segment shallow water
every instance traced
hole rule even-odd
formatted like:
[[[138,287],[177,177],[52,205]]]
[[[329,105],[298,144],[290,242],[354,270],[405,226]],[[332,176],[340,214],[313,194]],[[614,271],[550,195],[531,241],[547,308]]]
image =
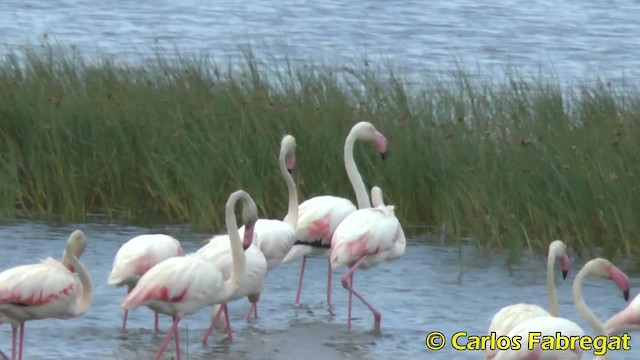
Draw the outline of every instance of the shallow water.
[[[293,305],[300,262],[283,265],[269,274],[266,289],[259,303],[259,320],[248,325],[243,317],[249,305],[244,299],[229,305],[235,342],[229,346],[224,335],[216,331],[206,347],[199,340],[209,324],[210,309],[204,309],[180,323],[181,347],[185,359],[387,359],[391,358],[480,359],[482,354],[475,352],[457,352],[448,346],[436,353],[425,349],[424,340],[427,331],[441,331],[447,335],[460,331],[483,335],[492,314],[505,305],[523,301],[547,307],[543,256],[527,262],[510,275],[502,256],[483,257],[470,247],[463,248],[460,262],[457,248],[436,245],[429,240],[409,243],[405,258],[356,274],[355,285],[382,313],[382,335],[371,333],[373,320],[367,309],[354,298],[354,321],[351,333],[346,328],[346,291],[339,285],[344,268],[333,274],[333,315],[324,304],[326,284],[326,261],[317,259],[308,261],[300,308]],[[90,244],[81,259],[89,268],[95,287],[94,305],[83,317],[67,320],[43,320],[26,323],[25,359],[149,359],[153,354],[170,324],[169,317],[161,317],[161,336],[153,338],[153,314],[146,307],[130,311],[128,335],[124,336],[119,333],[123,314],[118,305],[124,298],[125,290],[108,286],[106,280],[114,256],[119,246],[131,237],[148,232],[164,232],[181,239],[186,252],[196,250],[208,235],[192,233],[180,227],[149,229],[100,224],[81,224],[76,227],[83,230]],[[32,263],[47,256],[59,257],[72,227],[56,227],[25,222],[0,226],[0,262],[2,269],[21,264]],[[584,287],[584,295],[588,304],[601,319],[607,318],[626,306],[623,298],[610,281],[589,278]],[[590,334],[594,333],[577,314],[572,304],[570,284],[581,265],[574,258],[568,280],[557,280],[561,314],[575,321]],[[611,353],[610,359],[638,359],[640,342],[632,337],[632,351]],[[0,329],[0,349],[10,351],[10,327],[4,324]],[[631,297],[636,295],[637,274],[627,271],[632,283]],[[171,359],[173,348],[170,344],[164,358]]]
[[[237,53],[239,45],[250,43],[258,53],[269,52],[281,58],[284,49],[291,58],[327,61],[336,65],[366,56],[378,63],[385,59],[414,73],[436,73],[455,69],[455,62],[460,60],[467,66],[481,68],[483,75],[512,66],[524,72],[556,74],[562,79],[583,77],[598,73],[615,82],[640,78],[639,49],[640,28],[637,24],[640,3],[634,0],[533,0],[475,0],[393,1],[365,0],[356,2],[331,0],[317,2],[300,0],[290,1],[275,0],[214,1],[194,0],[173,1],[145,0],[94,1],[90,0],[2,0],[0,4],[0,44],[11,47],[39,42],[45,33],[56,43],[76,46],[84,53],[94,56],[97,52],[126,57],[148,56],[153,48],[173,54],[175,45],[186,55],[205,53],[218,58]]]

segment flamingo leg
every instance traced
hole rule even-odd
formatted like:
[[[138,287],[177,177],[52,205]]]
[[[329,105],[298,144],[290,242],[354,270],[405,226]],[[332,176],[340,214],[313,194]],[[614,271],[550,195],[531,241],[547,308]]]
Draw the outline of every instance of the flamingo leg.
[[[179,337],[179,335],[177,325],[174,330],[175,341],[176,355],[176,360],[180,360],[181,356]]]
[[[351,328],[352,310],[352,298],[353,292],[351,291],[349,291],[348,300],[348,330],[352,329]],[[353,272],[350,277],[350,285],[352,289],[353,287]]]
[[[228,337],[229,343],[232,343],[232,333],[231,329],[229,316],[226,302],[225,304],[223,304],[225,316],[225,320],[226,324]]]
[[[367,306],[374,316],[374,323],[375,329],[378,333],[380,331],[381,313],[374,308],[364,297],[354,290],[352,285],[349,280],[352,280],[353,273],[357,270],[365,259],[366,259],[367,255],[364,255],[348,270],[342,278],[342,283],[343,287],[358,298],[363,304]],[[349,318],[350,321],[350,315]]]
[[[12,325],[12,355],[11,360],[16,360],[17,342],[17,327],[20,325]]]
[[[203,337],[202,341],[204,345],[207,345],[208,341],[208,337],[210,336],[214,329],[223,311],[223,307],[221,305],[220,307],[213,318],[209,327],[205,333]]]
[[[122,329],[123,334],[124,333],[126,333],[126,325],[128,317],[128,310],[125,310],[124,313]]]
[[[303,256],[301,264],[301,268],[299,276],[298,288],[296,296],[295,304],[298,306],[301,293],[305,266],[306,262],[307,256]]]
[[[0,351],[0,358],[3,360],[9,360],[9,359],[5,354],[4,352]]]
[[[249,322],[250,322],[251,315],[255,308],[256,308],[256,304],[255,303],[251,303],[249,310],[246,315],[246,321]],[[257,319],[257,314],[256,316]],[[257,309],[256,312],[257,313]]]
[[[24,322],[20,322],[19,347],[19,360],[22,360],[24,339]]]
[[[328,260],[328,272],[327,291],[327,305],[330,306],[331,306],[331,297],[332,277],[332,270],[330,260]]]
[[[177,327],[181,317],[175,316],[173,318],[173,323],[171,328],[168,332],[160,346],[160,347],[156,355],[156,360],[160,360],[162,354],[166,348],[168,344],[171,339],[172,335],[176,335],[177,337]],[[181,359],[180,355],[179,350],[180,349],[176,348],[177,353],[176,354],[176,359],[179,360]]]
[[[159,314],[156,312],[154,312],[155,316],[154,327],[154,334],[157,334],[159,331]]]

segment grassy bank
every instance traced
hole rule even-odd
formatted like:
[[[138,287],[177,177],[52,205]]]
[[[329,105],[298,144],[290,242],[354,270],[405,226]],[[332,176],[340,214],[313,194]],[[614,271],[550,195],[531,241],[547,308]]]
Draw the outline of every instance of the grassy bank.
[[[46,55],[25,51],[26,64],[20,65],[9,57],[0,61],[0,215],[82,220],[95,213],[127,221],[189,222],[202,231],[221,231],[227,194],[240,187],[250,192],[260,207],[261,216],[281,218],[286,212],[286,190],[277,168],[277,151],[282,134],[293,133],[299,145],[295,175],[301,200],[320,194],[335,194],[355,198],[342,165],[343,141],[354,121],[365,119],[374,123],[389,140],[390,157],[382,162],[371,146],[356,145],[356,160],[368,186],[379,184],[405,224],[447,222],[454,235],[474,236],[482,245],[508,247],[516,252],[525,247],[545,248],[551,238],[560,238],[580,248],[603,247],[606,254],[631,251],[640,241],[639,153],[640,94],[622,92],[603,84],[576,86],[565,92],[555,83],[512,77],[501,83],[482,83],[460,73],[442,81],[426,80],[416,93],[409,92],[402,78],[383,68],[358,67],[340,68],[301,66],[270,76],[261,64],[249,55],[242,67],[217,66],[207,60],[185,60],[174,66],[160,58],[152,65],[135,67],[105,60],[98,62],[52,49]]]

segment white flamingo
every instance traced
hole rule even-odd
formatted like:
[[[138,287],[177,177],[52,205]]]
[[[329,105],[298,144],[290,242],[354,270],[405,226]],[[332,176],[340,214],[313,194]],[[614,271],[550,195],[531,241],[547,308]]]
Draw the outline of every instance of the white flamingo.
[[[275,269],[290,250],[295,240],[295,232],[298,214],[298,202],[297,189],[292,174],[296,160],[295,151],[297,147],[295,137],[286,134],[281,141],[279,156],[279,168],[287,186],[288,194],[288,212],[284,221],[272,219],[259,219],[256,223],[254,229],[255,237],[253,241],[265,257],[267,264],[267,273]],[[212,310],[212,319],[219,315],[218,322],[212,322],[202,339],[205,344],[214,327],[223,330],[226,323],[225,314],[217,315],[221,305],[215,305]],[[250,321],[251,312],[257,319],[257,304],[261,293],[253,293],[248,297],[250,307],[245,320]],[[219,235],[212,238],[208,242],[215,240],[219,244],[212,257],[218,261],[226,246],[227,242],[219,243],[221,240]],[[239,229],[240,237],[244,236],[244,225]],[[250,253],[254,254],[253,248]]]
[[[518,336],[522,338],[520,350],[498,350],[494,360],[535,360],[552,359],[575,360],[582,359],[582,350],[541,350],[539,343],[529,350],[528,340],[530,332],[540,332],[542,336],[554,336],[558,331],[564,336],[584,336],[584,330],[574,322],[565,318],[550,316],[541,316],[525,320],[518,324],[506,335],[511,338]],[[596,258],[587,262],[576,276],[573,285],[573,297],[575,306],[580,315],[585,319],[594,330],[597,335],[608,336],[604,326],[587,306],[582,295],[582,286],[586,277],[594,276],[611,279],[622,292],[626,301],[629,297],[629,279],[627,275],[607,260],[602,258]]]
[[[353,274],[358,268],[367,269],[384,261],[396,260],[404,255],[406,246],[406,239],[401,225],[395,214],[394,205],[384,205],[380,188],[372,188],[372,196],[379,205],[374,208],[359,209],[347,216],[338,226],[333,234],[330,262],[333,269],[346,264],[350,268],[342,278],[342,286],[349,291],[348,324],[348,329],[351,329],[352,294],[364,303],[374,315],[374,326],[376,331],[380,332],[381,313],[374,308],[368,301],[353,288]]]
[[[83,232],[75,229],[68,238],[61,262],[49,257],[38,264],[22,265],[5,270],[0,275],[0,313],[12,320],[12,360],[16,359],[16,325],[19,324],[20,332],[18,359],[22,359],[24,341],[24,327],[26,321],[50,318],[66,319],[81,316],[90,308],[93,299],[92,282],[89,274],[84,266],[78,259],[86,249],[86,238]],[[77,271],[78,277],[74,275],[72,271]]]
[[[327,195],[314,197],[305,201],[299,205],[298,221],[296,231],[296,240],[293,246],[282,262],[287,263],[302,256],[301,266],[295,304],[299,304],[306,261],[307,257],[315,257],[328,258],[331,252],[331,240],[338,225],[350,214],[357,210],[353,202],[345,198]],[[344,146],[344,162],[346,171],[357,198],[358,208],[363,209],[372,207],[362,178],[357,168],[353,155],[353,148],[356,140],[373,142],[381,156],[383,160],[386,156],[387,148],[387,139],[371,123],[362,121],[354,125],[346,138]],[[331,290],[332,268],[329,261],[327,274],[327,305],[331,305]]]
[[[167,259],[157,264],[143,275],[136,286],[127,296],[121,305],[125,310],[145,305],[156,311],[173,317],[173,324],[162,343],[156,355],[156,360],[160,359],[172,336],[175,336],[176,354],[177,360],[181,359],[177,326],[182,317],[191,315],[205,307],[214,305],[225,301],[237,291],[245,275],[246,260],[239,235],[234,211],[235,205],[238,201],[243,200],[242,217],[246,227],[245,236],[252,236],[254,224],[257,220],[257,208],[252,198],[244,190],[239,190],[231,194],[226,204],[226,223],[229,233],[229,240],[233,261],[231,273],[228,279],[224,280],[223,275],[216,265],[196,253]]]
[[[160,262],[171,257],[184,255],[180,242],[176,239],[170,236],[162,234],[145,234],[134,237],[122,245],[119,249],[114,259],[111,272],[108,278],[108,284],[116,287],[127,286],[127,293],[131,292],[141,277],[147,271]],[[128,316],[128,310],[124,310],[122,332],[126,332],[126,327]],[[159,332],[158,321],[158,313],[154,311],[154,333]]]
[[[531,318],[542,316],[559,316],[559,307],[554,277],[555,262],[559,262],[563,279],[566,279],[570,265],[568,256],[566,252],[566,245],[560,240],[556,240],[550,243],[548,251],[546,275],[549,305],[549,312],[537,305],[533,304],[521,303],[505,306],[495,314],[492,319],[487,334],[496,333],[496,337],[508,334],[510,330],[519,323]],[[484,359],[492,359],[498,351],[494,349],[487,348],[484,355]]]

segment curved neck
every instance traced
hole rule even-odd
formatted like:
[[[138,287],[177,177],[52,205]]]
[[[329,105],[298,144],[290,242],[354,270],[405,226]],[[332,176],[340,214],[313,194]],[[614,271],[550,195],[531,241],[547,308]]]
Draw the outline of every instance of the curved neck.
[[[590,272],[590,270],[586,265],[576,276],[573,285],[573,289],[572,289],[575,307],[580,314],[589,324],[593,328],[597,335],[609,336],[608,335],[603,325],[588,307],[583,298],[581,290],[584,280]],[[606,359],[606,356],[600,356],[599,359]]]
[[[371,204],[363,179],[357,168],[354,158],[353,153],[354,144],[356,139],[355,135],[350,133],[346,139],[344,147],[344,162],[348,177],[353,187],[356,197],[359,209],[370,208]]]
[[[548,295],[550,314],[555,317],[559,317],[559,306],[555,284],[554,279],[554,275],[555,267],[554,267],[556,256],[551,252],[549,252],[547,262],[547,279]]]
[[[285,221],[288,224],[295,230],[297,227],[298,211],[299,213],[298,206],[299,206],[298,199],[297,189],[293,178],[289,172],[286,166],[286,153],[282,153],[279,159],[279,165],[281,173],[285,181],[287,187],[288,193],[288,212]]]
[[[82,288],[80,296],[76,300],[75,305],[72,311],[73,316],[79,316],[84,314],[90,307],[93,299],[93,288],[90,276],[86,268],[73,253],[69,254],[68,253],[64,255],[72,265],[77,273]]]
[[[233,263],[232,272],[230,278],[226,281],[229,283],[237,283],[245,274],[246,264],[246,260],[242,245],[242,241],[239,234],[235,213],[235,205],[238,201],[240,197],[235,195],[235,198],[226,205],[226,224],[228,232]],[[245,231],[250,230],[245,228]]]

